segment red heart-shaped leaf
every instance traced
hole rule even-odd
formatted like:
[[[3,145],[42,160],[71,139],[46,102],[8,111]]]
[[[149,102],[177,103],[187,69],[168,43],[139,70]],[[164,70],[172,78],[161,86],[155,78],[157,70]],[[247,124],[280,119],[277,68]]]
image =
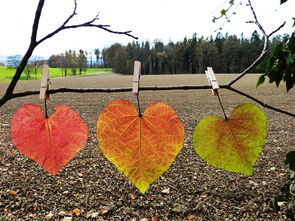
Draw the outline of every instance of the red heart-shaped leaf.
[[[41,109],[38,105],[32,104],[25,104],[15,112],[11,124],[11,139],[16,148],[22,153],[38,163],[41,166],[52,175],[56,175],[63,166],[68,163],[85,144],[88,136],[88,131],[80,116],[69,107],[64,105],[55,106],[56,112],[48,118],[44,117]]]

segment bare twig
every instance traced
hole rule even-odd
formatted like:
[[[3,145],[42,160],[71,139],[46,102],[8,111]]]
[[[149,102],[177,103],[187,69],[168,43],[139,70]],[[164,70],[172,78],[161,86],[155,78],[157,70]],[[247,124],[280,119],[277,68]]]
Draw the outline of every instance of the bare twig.
[[[285,111],[281,109],[274,107],[265,103],[260,100],[249,95],[243,92],[231,87],[227,87],[227,89],[239,94],[248,98],[252,100],[266,108],[270,109],[277,112],[285,114],[289,116],[295,117],[295,114],[290,112]]]
[[[133,31],[117,31],[109,29],[110,25],[96,24],[93,23],[98,20],[99,20],[99,14],[98,14],[91,20],[80,24],[72,25],[67,25],[72,18],[76,15],[78,14],[76,12],[77,8],[77,4],[76,0],[74,0],[74,5],[75,3],[74,9],[71,15],[66,19],[62,25],[55,30],[44,37],[38,41],[38,45],[39,44],[55,35],[61,31],[65,30],[70,29],[85,27],[90,27],[97,28],[101,29],[110,33],[124,35],[131,37],[135,39],[139,39],[130,33]]]
[[[280,25],[277,29],[271,32],[268,36],[269,37],[270,37],[277,32],[282,28],[283,28],[286,23],[286,20],[284,23]]]
[[[253,23],[257,26],[262,33],[264,37],[264,45],[260,55],[258,57],[253,63],[242,72],[236,78],[232,80],[228,83],[229,86],[233,85],[233,84],[243,77],[248,73],[255,67],[257,66],[259,62],[261,62],[266,55],[268,51],[267,50],[269,39],[269,37],[281,29],[285,24],[285,22],[281,25],[274,31],[267,35],[264,29],[258,20],[257,16],[251,2],[251,0],[248,0],[248,3],[253,15],[254,19]]]
[[[133,36],[130,31],[117,31],[111,30],[109,25],[94,24],[95,21],[98,20],[98,15],[91,20],[87,22],[81,24],[75,25],[71,25],[67,26],[68,22],[77,14],[76,12],[77,8],[77,4],[76,0],[74,0],[74,8],[72,13],[64,22],[61,26],[54,31],[37,41],[37,35],[38,29],[43,7],[46,0],[39,0],[39,2],[36,10],[35,15],[34,21],[32,29],[31,40],[29,47],[26,52],[11,81],[4,95],[0,100],[0,107],[4,105],[7,101],[13,98],[13,92],[19,80],[21,75],[27,64],[29,59],[31,56],[34,50],[39,44],[53,36],[63,30],[74,28],[87,27],[93,27],[98,28],[111,33],[125,35],[137,39],[137,37]]]
[[[228,8],[223,10],[225,10],[225,12],[227,12],[233,7],[234,3],[234,1],[230,1],[229,4]],[[222,13],[220,13],[220,16],[216,17],[214,15],[213,20],[213,21],[217,20],[223,17],[224,16],[226,16]]]

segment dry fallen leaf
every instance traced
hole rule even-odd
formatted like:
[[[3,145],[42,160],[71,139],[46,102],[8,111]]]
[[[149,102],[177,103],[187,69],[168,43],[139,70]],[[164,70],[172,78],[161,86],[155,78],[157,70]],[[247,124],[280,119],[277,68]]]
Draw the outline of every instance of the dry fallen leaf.
[[[170,194],[170,188],[166,188],[161,191],[161,192],[166,194]]]
[[[192,221],[197,220],[197,218],[200,216],[193,215],[189,215],[188,217],[188,221]]]
[[[153,216],[152,219],[152,221],[158,221],[160,219],[156,216]]]
[[[135,199],[137,198],[137,195],[133,194],[132,195],[131,193],[130,198],[134,200]]]
[[[99,213],[95,212],[96,213],[92,213],[90,217],[93,218],[94,218],[98,217]]]
[[[99,208],[100,214],[104,216],[105,215],[109,212],[110,208],[111,207],[106,206],[102,206]]]
[[[64,211],[61,211],[57,214],[60,216],[66,216],[68,214]]]
[[[15,195],[20,191],[18,190],[7,190],[7,193],[10,195]]]
[[[54,214],[51,212],[44,217],[46,220],[50,220],[53,216]]]
[[[81,214],[81,210],[77,208],[71,211],[77,216],[79,216]]]
[[[71,221],[72,219],[72,217],[65,217],[60,221]]]

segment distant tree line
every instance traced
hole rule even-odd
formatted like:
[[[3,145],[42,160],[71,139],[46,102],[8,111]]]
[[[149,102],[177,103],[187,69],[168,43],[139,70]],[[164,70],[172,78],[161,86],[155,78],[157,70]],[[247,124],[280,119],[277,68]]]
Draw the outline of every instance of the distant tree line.
[[[87,70],[87,52],[82,51],[84,50],[79,50],[79,51],[78,55],[75,51],[70,50],[63,53],[56,55],[52,55],[48,60],[48,65],[53,68],[60,68],[62,71],[62,75],[66,77],[69,73],[71,71],[73,75],[77,75],[77,71],[80,75]]]
[[[40,74],[40,67],[47,61],[37,56],[32,56],[29,60],[25,68],[23,73],[26,75],[26,79],[30,79],[33,74],[36,79],[39,72]],[[7,59],[7,67],[10,69],[15,69],[19,66],[23,56],[19,55],[15,55],[13,56],[8,56]]]
[[[94,53],[89,53],[86,51],[80,49],[78,53],[74,50],[68,50],[63,53],[55,55],[51,55],[48,60],[44,60],[44,58],[34,56],[29,60],[23,73],[26,74],[26,79],[30,79],[32,75],[35,75],[35,78],[37,78],[37,73],[41,73],[41,69],[43,64],[48,63],[49,66],[53,68],[61,68],[62,76],[66,76],[70,74],[73,75],[81,74],[87,70],[87,68],[93,68],[102,67],[103,65],[101,54],[99,49],[94,49]],[[19,66],[21,61],[23,57],[22,55],[15,55],[13,56],[8,56],[6,61],[8,69],[15,69]]]
[[[63,76],[67,76],[70,71],[73,75],[80,74],[80,75],[84,72],[86,72],[87,68],[92,68],[99,67],[102,65],[100,61],[100,50],[98,49],[94,49],[94,54],[80,49],[78,54],[75,50],[70,50],[60,54],[56,55],[52,55],[48,60],[48,65],[53,68],[61,68]],[[91,56],[94,55],[94,57]]]
[[[62,76],[82,74],[87,68],[106,67],[112,68],[114,72],[124,74],[133,74],[134,59],[142,62],[142,74],[166,74],[203,73],[208,66],[213,66],[215,73],[238,73],[242,71],[252,63],[257,58],[260,53],[264,43],[264,38],[259,35],[257,31],[254,31],[250,38],[246,38],[241,35],[239,39],[236,35],[223,35],[219,33],[214,37],[204,38],[203,36],[199,37],[195,34],[190,38],[185,37],[182,41],[165,44],[158,39],[151,43],[149,41],[143,42],[134,41],[125,45],[116,43],[109,47],[102,50],[96,49],[90,53],[80,49],[78,53],[74,50],[69,50],[57,55],[51,55],[47,61],[45,61],[37,57],[32,57],[29,61],[24,71],[28,80],[33,74],[37,79],[37,74],[41,72],[42,65],[47,62],[52,68],[61,68]],[[281,42],[286,42],[290,35],[285,34],[273,37],[269,44],[268,50],[272,52],[276,45]],[[22,58],[21,54],[13,56],[9,56],[7,60],[8,68],[17,68]]]
[[[242,34],[240,38],[235,35],[223,35],[219,32],[214,39],[212,36],[210,38],[198,37],[196,33],[191,38],[178,42],[169,42],[166,46],[163,42],[156,40],[152,44],[148,41],[140,43],[136,41],[129,43],[125,46],[118,43],[114,44],[108,48],[105,48],[102,52],[104,66],[113,68],[114,72],[125,74],[131,74],[133,71],[133,64],[134,60],[138,60],[142,62],[142,74],[155,74],[204,73],[207,66],[213,66],[215,73],[238,73],[242,71],[252,63],[258,56],[263,48],[264,38],[260,37],[257,31],[253,31],[251,38],[244,38]],[[269,45],[270,52],[277,43],[288,39],[288,35],[273,37]]]

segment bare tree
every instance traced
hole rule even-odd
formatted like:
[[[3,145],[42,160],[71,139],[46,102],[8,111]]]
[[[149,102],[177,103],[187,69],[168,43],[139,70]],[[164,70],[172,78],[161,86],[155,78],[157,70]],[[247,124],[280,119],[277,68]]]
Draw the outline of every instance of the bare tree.
[[[0,100],[0,107],[4,105],[7,101],[11,99],[14,90],[18,81],[19,81],[20,77],[26,66],[32,54],[36,47],[44,41],[50,38],[55,35],[61,31],[69,29],[85,27],[91,27],[101,29],[108,32],[116,34],[120,34],[128,36],[137,39],[137,37],[133,36],[130,31],[117,31],[111,30],[109,25],[97,24],[96,23],[99,19],[97,14],[92,20],[80,24],[68,25],[69,21],[75,16],[77,15],[77,2],[78,1],[74,0],[74,9],[71,15],[66,19],[62,25],[52,32],[48,34],[44,37],[38,40],[37,39],[37,35],[39,26],[39,22],[41,17],[42,11],[45,1],[46,0],[39,0],[39,2],[36,10],[35,15],[31,36],[31,40],[28,48],[25,54],[17,68],[15,74],[4,95]]]
[[[7,63],[9,68],[14,69],[15,67],[15,69],[20,65],[22,58],[22,56],[20,55],[16,55],[12,56],[8,56],[7,59]]]

